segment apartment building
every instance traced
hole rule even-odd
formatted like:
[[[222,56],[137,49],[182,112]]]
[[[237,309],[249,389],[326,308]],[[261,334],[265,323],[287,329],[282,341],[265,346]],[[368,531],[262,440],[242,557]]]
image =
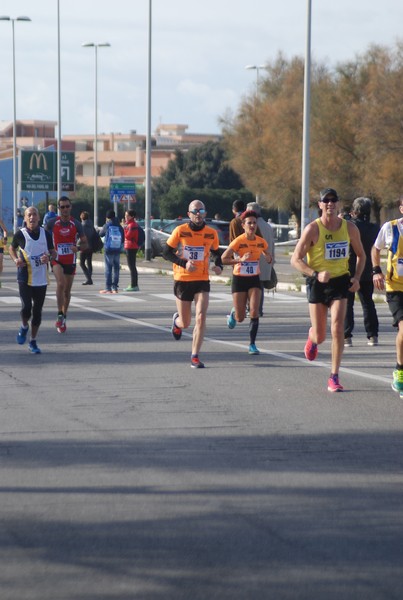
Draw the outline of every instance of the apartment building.
[[[134,177],[139,186],[144,184],[146,167],[146,136],[133,130],[127,133],[98,133],[97,140],[98,187],[109,187],[111,177]],[[185,150],[208,141],[218,141],[221,136],[214,134],[196,134],[187,132],[188,126],[183,124],[160,124],[152,135],[151,146],[151,177],[157,177],[169,162],[177,148]],[[62,135],[62,150],[75,152],[76,182],[93,186],[94,176],[94,133],[86,135]],[[16,133],[17,149],[44,149],[57,146],[55,131],[58,122],[37,120],[18,120],[16,124]],[[9,121],[0,121],[0,159],[12,157],[13,137],[13,123]]]

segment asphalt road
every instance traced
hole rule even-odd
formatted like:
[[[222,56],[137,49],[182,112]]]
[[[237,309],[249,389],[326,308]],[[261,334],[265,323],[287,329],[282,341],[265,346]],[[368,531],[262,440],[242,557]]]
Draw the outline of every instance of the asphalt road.
[[[386,304],[379,302],[380,347],[367,347],[359,307],[353,348],[346,349],[340,376],[346,391],[340,395],[327,393],[330,341],[322,344],[317,362],[308,363],[302,354],[308,327],[308,309],[304,295],[283,290],[267,297],[257,341],[261,356],[248,356],[248,324],[228,330],[225,317],[231,306],[230,287],[215,281],[212,286],[207,335],[201,355],[205,370],[190,369],[190,337],[185,333],[179,343],[173,340],[169,328],[174,306],[171,278],[162,274],[140,273],[140,293],[102,296],[97,292],[104,284],[102,268],[97,268],[94,287],[81,286],[82,273],[76,275],[66,335],[55,333],[55,283],[50,284],[38,343],[44,353],[35,356],[14,341],[19,325],[19,303],[14,269],[7,258],[0,291],[0,382],[1,386],[0,491],[0,600],[281,600],[400,599],[403,581],[403,402],[389,387],[395,360],[394,334]],[[122,271],[121,287],[128,285],[128,274]]]

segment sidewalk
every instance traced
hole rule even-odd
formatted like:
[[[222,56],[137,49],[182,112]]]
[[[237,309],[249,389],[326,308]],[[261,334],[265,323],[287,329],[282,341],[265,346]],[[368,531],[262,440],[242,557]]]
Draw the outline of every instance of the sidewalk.
[[[275,264],[278,281],[277,290],[300,292],[305,292],[304,278],[290,266],[289,257],[279,252]],[[139,273],[160,273],[164,275],[172,276],[172,264],[161,257],[157,257],[148,261],[142,258],[137,259],[136,264]],[[210,275],[210,280],[227,284],[231,282],[231,273],[232,269],[230,266],[226,266],[222,275],[218,276],[213,274]],[[93,265],[102,268],[104,265],[102,255],[98,254],[93,259]],[[128,269],[124,254],[121,255],[121,269],[127,271]]]

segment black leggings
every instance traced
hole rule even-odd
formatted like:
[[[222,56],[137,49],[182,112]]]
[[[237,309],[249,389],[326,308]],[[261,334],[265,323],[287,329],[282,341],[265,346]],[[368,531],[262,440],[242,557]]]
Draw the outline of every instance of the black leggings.
[[[41,323],[42,315],[42,310],[46,294],[47,286],[31,286],[26,283],[19,282],[19,291],[22,307],[20,313],[21,317],[28,322],[32,313],[32,320],[31,325],[39,327]]]
[[[92,258],[93,252],[91,251],[83,251],[81,252],[80,253],[80,265],[81,269],[82,269],[87,281],[92,281],[92,274],[93,270],[92,263]]]
[[[138,274],[136,265],[136,261],[137,249],[126,249],[127,261],[128,266],[130,271],[131,279],[131,286],[133,287],[137,287],[138,285]]]

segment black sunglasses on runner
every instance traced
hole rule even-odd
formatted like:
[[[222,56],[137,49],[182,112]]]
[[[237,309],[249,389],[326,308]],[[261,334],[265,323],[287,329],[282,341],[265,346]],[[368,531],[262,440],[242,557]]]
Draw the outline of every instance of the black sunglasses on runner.
[[[202,215],[206,213],[206,210],[204,209],[192,209],[194,210],[190,210],[189,212],[195,215],[199,213]]]

